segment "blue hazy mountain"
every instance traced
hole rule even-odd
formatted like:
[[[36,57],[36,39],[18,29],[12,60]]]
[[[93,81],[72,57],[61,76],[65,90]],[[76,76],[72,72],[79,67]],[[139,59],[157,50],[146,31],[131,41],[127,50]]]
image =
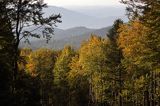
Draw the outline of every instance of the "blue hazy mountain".
[[[108,17],[112,17],[116,16],[115,17],[119,16],[123,17],[121,16],[125,16],[126,12],[126,8],[125,10],[126,7],[123,5],[115,5],[117,6],[110,5],[112,6],[71,6],[65,7],[71,10],[73,10],[79,12],[83,14],[86,14],[90,16],[103,19],[104,17],[104,19]]]
[[[53,39],[56,39],[57,40],[71,37],[78,36],[82,35],[86,33],[90,33],[95,31],[95,29],[92,29],[80,26],[81,27],[75,27],[64,30],[63,30],[56,28],[55,29],[54,35],[55,34]]]
[[[59,14],[59,12],[62,16],[61,21],[62,19],[62,23],[58,24],[58,28],[65,29],[81,26],[83,26],[89,28],[100,28],[108,26],[111,26],[116,19],[120,18],[124,20],[125,21],[127,21],[127,17],[125,15],[125,8],[123,7],[104,7],[95,6],[89,7],[80,7],[74,8],[76,7],[70,7],[70,9],[66,8],[53,6],[49,6],[48,8],[44,9],[45,14],[46,16],[50,15],[54,13],[55,14]]]
[[[38,39],[30,39],[31,41],[31,45],[26,44],[22,43],[20,47],[30,47],[34,49],[40,48],[41,47],[45,47],[58,49],[62,49],[64,46],[65,45],[70,45],[76,48],[80,46],[81,42],[88,39],[91,34],[95,34],[99,36],[106,37],[106,32],[111,28],[106,26],[112,26],[113,22],[117,19],[120,18],[124,20],[126,23],[127,19],[125,15],[124,16],[124,11],[125,11],[124,7],[79,7],[74,8],[69,7],[69,9],[64,8],[60,7],[52,6],[47,7],[49,8],[44,9],[45,16],[47,16],[53,14],[59,14],[59,12],[62,16],[62,23],[56,25],[58,25],[58,26],[55,30],[54,35],[48,44],[46,44],[46,40],[42,38]],[[36,31],[39,33],[41,29],[40,29]]]
[[[106,37],[106,35],[108,31],[111,27],[106,27],[98,29],[92,29],[84,27],[76,27],[72,28],[64,30],[56,28],[55,30],[55,34],[51,40],[50,40],[48,44],[47,44],[45,39],[43,39],[31,40],[31,45],[23,43],[22,42],[20,47],[28,47],[34,49],[42,48],[42,47],[46,48],[61,49],[66,45],[69,45],[75,48],[81,47],[80,46],[81,42],[87,40],[90,36],[92,34],[103,37]]]

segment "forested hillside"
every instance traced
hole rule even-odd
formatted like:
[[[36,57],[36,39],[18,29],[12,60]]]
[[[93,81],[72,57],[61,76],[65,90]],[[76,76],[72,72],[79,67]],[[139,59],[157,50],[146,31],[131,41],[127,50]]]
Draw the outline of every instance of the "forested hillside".
[[[114,24],[108,30],[104,29],[101,30],[106,30],[106,37],[96,34],[89,34],[85,40],[81,44],[79,48],[75,49],[68,45],[59,50],[51,48],[40,48],[35,50],[31,48],[20,48],[20,42],[25,41],[29,43],[30,38],[34,37],[39,38],[44,37],[46,42],[50,41],[54,31],[56,23],[61,23],[60,17],[62,16],[54,14],[47,17],[43,17],[43,9],[47,6],[40,0],[2,0],[0,3],[0,79],[0,106],[160,106],[160,26],[160,1],[156,0],[121,0],[121,2],[127,6],[127,14],[130,20],[127,24],[120,19],[115,20]],[[32,26],[37,27],[32,31],[34,31],[40,28],[44,30],[37,33],[26,31],[24,29]],[[87,33],[85,28],[81,28],[81,32],[74,31],[77,33],[86,32],[85,37]],[[79,40],[81,36],[75,36]],[[50,45],[54,48],[54,43]],[[72,39],[69,36],[67,39]]]
[[[37,39],[30,39],[30,43],[29,44],[25,42],[21,42],[21,43],[19,47],[22,48],[30,48],[34,50],[36,49],[43,48],[48,48],[58,50],[63,49],[65,45],[70,45],[72,48],[77,49],[79,48],[82,42],[88,39],[89,39],[90,35],[93,34],[103,37],[104,38],[108,36],[106,36],[108,32],[111,27],[106,27],[98,29],[91,29],[83,27],[75,27],[73,28],[72,28],[65,30],[55,28],[54,35],[49,41],[50,42],[46,43],[46,39],[42,37]]]

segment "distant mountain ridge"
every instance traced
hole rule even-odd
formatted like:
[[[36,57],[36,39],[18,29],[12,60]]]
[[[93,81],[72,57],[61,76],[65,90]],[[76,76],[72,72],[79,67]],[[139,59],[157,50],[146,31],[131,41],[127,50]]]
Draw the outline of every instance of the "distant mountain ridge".
[[[115,17],[120,16],[124,16],[126,13],[126,7],[123,5],[117,5],[119,6],[115,5],[116,6],[110,5],[112,6],[76,6],[64,7],[70,10],[73,10],[80,13],[88,15],[94,17],[103,19],[102,18],[112,17],[117,16]]]
[[[46,40],[42,38],[40,39],[35,39],[31,38],[31,45],[26,45],[28,44],[21,43],[20,47],[29,47],[33,49],[35,49],[45,47],[57,49],[61,49],[65,46],[63,45],[70,45],[74,47],[74,48],[78,48],[80,45],[82,41],[86,40],[91,36],[89,35],[94,34],[102,37],[106,37],[107,31],[111,28],[105,26],[112,26],[113,22],[117,19],[120,18],[126,22],[127,20],[126,16],[124,15],[121,7],[112,7],[95,8],[95,7],[90,10],[87,9],[87,7],[83,8],[84,9],[83,11],[66,9],[67,8],[52,6],[50,6],[42,11],[44,11],[44,16],[48,16],[54,13],[55,14],[59,14],[59,12],[62,16],[61,21],[62,19],[62,23],[58,24],[58,28],[55,28],[54,36],[52,38],[48,44],[46,44]],[[43,29],[38,29],[40,30],[38,30],[34,32],[38,33]],[[115,13],[112,13],[112,9],[113,9]],[[110,9],[106,11],[107,8]],[[32,29],[31,27],[29,30]],[[122,15],[122,16],[119,15],[123,14]],[[94,13],[95,11],[95,15]],[[103,14],[104,12],[104,16]],[[117,12],[117,16],[116,14]],[[97,16],[98,14],[98,18]]]
[[[54,39],[57,40],[66,38],[70,37],[83,35],[83,34],[92,32],[96,29],[92,29],[84,27],[80,26],[82,27],[77,27],[71,28],[64,30],[56,28],[55,31]]]
[[[89,10],[85,12],[79,11],[74,9],[72,10],[61,7],[53,6],[49,6],[48,8],[44,9],[45,16],[48,16],[52,14],[61,14],[62,16],[61,21],[62,19],[62,23],[58,24],[57,24],[60,29],[66,29],[75,27],[80,26],[82,26],[93,29],[102,28],[107,26],[111,26],[116,19],[120,18],[124,20],[125,21],[127,21],[127,17],[124,15],[124,11],[121,11],[125,8],[121,7],[108,7],[100,9],[96,8]],[[102,16],[103,10],[105,15]],[[88,8],[86,7],[85,6],[84,10],[85,11],[85,8]],[[112,13],[112,9],[114,10]],[[95,13],[93,16],[94,11]],[[107,10],[107,11],[105,10],[106,8]],[[117,14],[117,15],[114,14],[118,13]],[[97,18],[96,16],[97,14]]]
[[[28,47],[34,49],[43,48],[44,46],[44,48],[61,49],[66,45],[69,45],[73,47],[74,48],[79,48],[81,43],[89,38],[91,34],[98,35],[96,36],[106,37],[106,35],[108,31],[111,27],[106,27],[98,29],[92,29],[84,27],[75,27],[73,28],[68,29],[64,30],[60,29],[55,29],[55,34],[49,42],[48,44],[47,44],[45,39],[39,39],[31,41],[31,45],[25,44],[26,43],[21,43],[20,47]]]
[[[95,18],[90,16],[74,11],[60,7],[52,6],[47,7],[49,8],[44,9],[44,12],[46,16],[48,16],[54,13],[55,14],[61,14],[62,18],[61,17],[62,23],[58,24],[58,27],[62,29],[66,29],[75,27],[79,26],[83,26],[88,27],[88,23],[93,23],[91,22],[98,20]]]

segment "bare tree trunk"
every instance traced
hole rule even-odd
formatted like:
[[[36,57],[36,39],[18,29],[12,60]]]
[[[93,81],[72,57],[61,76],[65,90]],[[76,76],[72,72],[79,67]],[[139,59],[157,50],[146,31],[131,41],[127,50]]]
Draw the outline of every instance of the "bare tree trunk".
[[[145,95],[145,91],[143,94],[143,106],[145,106],[145,102],[146,100]]]
[[[89,101],[88,106],[93,106],[94,101],[93,94],[92,79],[92,75],[91,74],[89,81]]]
[[[13,53],[14,53],[13,57],[14,55],[13,60],[13,83],[12,92],[14,96],[16,92],[16,83],[18,71],[18,64],[19,52],[18,48],[20,40],[19,38],[20,36],[19,28],[20,20],[20,10],[22,2],[22,0],[19,0],[18,3],[17,10],[17,14],[16,18],[17,16],[16,26],[16,30],[15,37],[16,35],[14,42],[13,41],[14,48]]]
[[[155,106],[154,101],[154,73],[152,69],[151,76],[151,106]]]
[[[122,82],[121,78],[122,80],[121,75],[121,70],[119,70],[119,83],[120,87],[119,94],[119,106],[120,106],[124,105],[122,103],[122,95],[121,97],[122,89]]]
[[[145,97],[145,102],[144,106],[150,106],[149,94],[148,90],[146,90],[144,96],[145,94],[144,99]]]

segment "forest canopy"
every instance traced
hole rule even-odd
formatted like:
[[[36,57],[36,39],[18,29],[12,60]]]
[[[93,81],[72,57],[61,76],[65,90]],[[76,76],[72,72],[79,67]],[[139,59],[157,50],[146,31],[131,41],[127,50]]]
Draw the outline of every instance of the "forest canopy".
[[[54,26],[57,22],[61,22],[59,19],[60,15],[53,15],[49,17],[43,17],[42,9],[47,6],[40,0],[2,0],[0,3],[0,81],[0,105],[14,106],[159,106],[160,104],[160,28],[160,1],[156,0],[121,0],[122,3],[126,4],[128,16],[130,20],[129,22],[125,23],[120,19],[115,20],[114,24],[108,32],[105,38],[100,37],[97,35],[92,34],[89,39],[81,43],[81,47],[78,49],[74,49],[70,46],[66,46],[61,50],[57,50],[42,48],[35,50],[28,48],[18,48],[22,38],[29,41],[28,37],[38,37],[44,35],[48,42],[54,30]],[[45,30],[40,34],[36,34],[29,31],[21,30],[25,27],[30,27],[32,24],[38,28],[41,27]]]

